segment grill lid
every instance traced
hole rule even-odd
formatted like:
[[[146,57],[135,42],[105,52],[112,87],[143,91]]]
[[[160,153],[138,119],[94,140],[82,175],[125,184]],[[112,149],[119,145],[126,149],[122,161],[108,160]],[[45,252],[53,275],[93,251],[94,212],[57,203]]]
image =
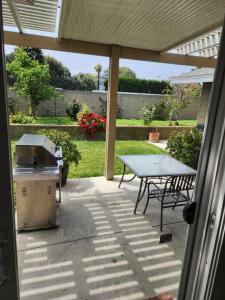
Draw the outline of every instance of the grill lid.
[[[59,159],[56,154],[58,149],[52,141],[47,137],[43,135],[25,134],[17,141],[15,151],[15,162],[17,166],[35,166],[39,167],[46,166],[58,166],[57,160]]]

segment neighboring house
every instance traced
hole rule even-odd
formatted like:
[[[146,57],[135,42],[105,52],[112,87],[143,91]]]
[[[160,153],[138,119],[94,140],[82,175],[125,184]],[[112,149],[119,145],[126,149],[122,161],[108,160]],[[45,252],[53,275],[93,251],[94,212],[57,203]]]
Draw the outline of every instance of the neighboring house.
[[[178,83],[182,84],[193,83],[198,83],[202,84],[202,90],[201,95],[200,106],[197,119],[197,126],[199,129],[203,129],[207,114],[208,110],[209,99],[215,70],[211,68],[196,68],[198,69],[193,69],[192,71],[180,74],[169,78],[169,81],[174,84],[178,84]]]
[[[175,76],[169,78],[170,81],[175,84],[178,83],[198,83],[202,84],[202,90],[200,107],[197,120],[197,126],[202,129],[203,129],[206,117],[208,110],[209,99],[213,80],[214,76],[214,69],[210,68],[197,68],[189,72],[185,73]],[[222,26],[217,29],[185,43],[176,48],[176,53],[184,55],[193,55],[211,58],[216,58],[218,54],[220,41],[222,32]]]
[[[200,36],[199,37],[187,42],[187,43],[183,44],[176,48],[176,50],[177,54],[188,55],[195,55],[205,57],[217,57],[218,53],[219,47],[222,31],[222,27],[219,27],[219,28],[208,33]]]

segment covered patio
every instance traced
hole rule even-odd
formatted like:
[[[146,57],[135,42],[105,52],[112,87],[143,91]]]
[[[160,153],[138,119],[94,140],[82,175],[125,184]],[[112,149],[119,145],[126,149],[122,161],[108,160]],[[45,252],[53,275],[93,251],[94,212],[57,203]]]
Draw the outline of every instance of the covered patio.
[[[182,209],[180,208],[166,210],[164,216],[164,233],[172,233],[173,237],[171,242],[160,244],[159,214],[160,210],[160,203],[156,200],[151,202],[145,216],[142,213],[146,198],[141,202],[136,215],[133,214],[139,182],[136,180],[129,183],[123,183],[120,190],[118,187],[120,176],[116,176],[114,181],[105,181],[104,177],[98,177],[75,180],[70,180],[63,189],[63,200],[61,204],[59,213],[60,227],[52,230],[36,231],[17,234],[21,299],[43,300],[48,299],[99,299],[119,299],[123,300],[146,299],[165,292],[170,292],[176,298],[184,253],[184,247],[186,238],[187,226],[182,220]]]
[[[107,104],[106,146],[105,163],[105,177],[109,180],[113,179],[116,129],[117,94],[118,90],[119,63],[120,59],[126,59],[147,61],[172,64],[214,68],[216,64],[216,59],[200,56],[175,54],[173,49],[209,31],[217,28],[223,24],[224,10],[223,1],[219,1],[216,6],[212,0],[186,3],[172,0],[165,5],[155,1],[142,1],[138,2],[134,0],[124,1],[109,1],[103,2],[99,0],[91,1],[75,0],[66,0],[62,1],[52,0],[47,3],[43,0],[30,1],[24,0],[16,2],[9,0],[3,0],[3,21],[6,28],[4,35],[4,44],[32,47],[36,48],[103,56],[110,57],[109,70],[109,80]],[[12,26],[16,27],[19,32],[9,31]]]

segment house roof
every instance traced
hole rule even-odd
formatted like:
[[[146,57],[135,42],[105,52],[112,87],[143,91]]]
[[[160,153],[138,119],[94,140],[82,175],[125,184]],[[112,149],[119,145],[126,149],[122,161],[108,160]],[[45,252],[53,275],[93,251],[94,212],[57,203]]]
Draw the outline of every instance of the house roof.
[[[223,24],[225,0],[185,0],[187,1],[173,0],[162,1],[154,0],[47,0],[3,0],[3,15],[4,25],[12,27],[16,25],[21,33],[31,29],[40,34],[40,31],[46,31],[53,34],[60,39],[67,39],[128,47],[151,50],[162,52],[175,47],[202,34],[219,27]],[[18,2],[26,3],[35,1],[33,5],[23,4]]]
[[[189,72],[183,73],[179,75],[170,77],[168,80],[175,84],[178,83],[198,83],[209,82],[213,82],[214,74],[214,69],[212,68],[198,68]]]

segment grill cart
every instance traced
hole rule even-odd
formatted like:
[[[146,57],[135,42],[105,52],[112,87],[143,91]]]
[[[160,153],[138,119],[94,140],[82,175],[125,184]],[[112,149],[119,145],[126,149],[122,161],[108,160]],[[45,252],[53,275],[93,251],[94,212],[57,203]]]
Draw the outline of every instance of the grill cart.
[[[16,183],[16,196],[17,218],[17,227],[18,231],[25,230],[41,229],[46,228],[55,227],[59,225],[57,221],[57,209],[58,205],[61,201],[61,167],[63,166],[62,153],[61,147],[57,147],[52,141],[45,136],[41,135],[25,134],[16,142],[15,155],[15,166],[13,170],[13,176]],[[56,186],[57,182],[59,187],[59,199],[56,201]]]

